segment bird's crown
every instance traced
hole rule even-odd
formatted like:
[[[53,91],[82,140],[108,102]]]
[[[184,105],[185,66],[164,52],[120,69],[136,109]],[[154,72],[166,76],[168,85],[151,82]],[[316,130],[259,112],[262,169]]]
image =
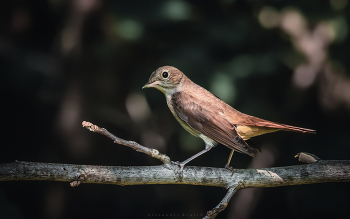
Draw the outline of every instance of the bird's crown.
[[[151,75],[148,82],[144,87],[144,88],[153,87],[163,90],[164,89],[170,89],[175,87],[179,84],[180,84],[184,76],[184,75],[181,71],[174,67],[170,66],[164,66],[159,68],[151,74]]]

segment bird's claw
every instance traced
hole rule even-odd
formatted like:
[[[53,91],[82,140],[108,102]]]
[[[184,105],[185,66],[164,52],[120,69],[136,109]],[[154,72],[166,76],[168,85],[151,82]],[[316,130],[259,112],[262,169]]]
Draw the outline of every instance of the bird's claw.
[[[180,165],[181,163],[178,161],[171,161],[172,164],[176,165]]]
[[[233,171],[234,173],[233,168],[234,167],[231,167],[226,164],[225,167],[225,169],[227,169],[231,171],[232,173],[231,178],[233,175]]]
[[[180,181],[182,181],[183,175],[183,169],[185,165],[185,164],[180,163],[182,162],[176,161],[171,161],[172,164],[177,165],[181,168],[180,169],[179,175]]]

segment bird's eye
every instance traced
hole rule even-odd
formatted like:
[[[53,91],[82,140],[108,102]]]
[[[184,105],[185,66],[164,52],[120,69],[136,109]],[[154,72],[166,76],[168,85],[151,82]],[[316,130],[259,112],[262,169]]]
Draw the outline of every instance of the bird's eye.
[[[163,79],[164,78],[168,78],[168,74],[169,76],[168,72],[164,71],[162,74]]]

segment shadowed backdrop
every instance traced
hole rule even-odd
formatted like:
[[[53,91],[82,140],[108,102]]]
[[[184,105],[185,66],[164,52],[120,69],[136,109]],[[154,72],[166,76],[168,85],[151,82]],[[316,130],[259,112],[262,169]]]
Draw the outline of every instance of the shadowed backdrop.
[[[121,145],[114,144],[105,137],[88,131],[80,125],[84,119],[107,129],[118,137],[157,149],[175,161],[182,161],[203,149],[203,141],[187,133],[176,121],[167,107],[163,94],[155,89],[141,90],[152,72],[160,66],[169,65],[179,68],[194,82],[207,89],[241,112],[272,121],[317,130],[316,136],[289,132],[278,132],[256,137],[250,143],[261,147],[262,153],[253,159],[246,155],[235,153],[230,164],[235,168],[258,168],[301,164],[293,156],[304,150],[326,160],[350,160],[350,149],[348,141],[350,117],[350,82],[349,41],[350,4],[348,0],[312,1],[248,1],[232,0],[210,1],[187,1],[181,0],[159,1],[66,0],[32,1],[15,0],[0,2],[0,70],[2,121],[2,141],[0,162],[24,161],[118,166],[161,165],[160,161]],[[201,218],[223,198],[227,190],[220,188],[178,185],[119,186],[82,184],[74,189],[62,182],[0,182],[0,218],[78,218],[115,217],[158,218],[162,217]],[[331,183],[288,187],[240,190],[233,198],[219,218],[315,218],[344,217],[350,215],[348,195],[350,191],[349,183]],[[228,148],[220,145],[193,161],[188,165],[224,167],[230,152]]]

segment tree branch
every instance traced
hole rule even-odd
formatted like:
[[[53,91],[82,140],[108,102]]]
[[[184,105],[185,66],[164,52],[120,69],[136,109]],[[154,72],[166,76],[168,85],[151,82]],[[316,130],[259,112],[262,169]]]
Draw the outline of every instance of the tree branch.
[[[163,165],[155,166],[128,166],[124,167],[116,166],[102,166],[46,163],[26,162],[17,162],[0,164],[0,181],[29,180],[61,181],[65,182],[80,181],[84,183],[95,183],[104,184],[127,185],[158,184],[184,184],[210,186],[222,187],[229,188],[242,183],[245,188],[260,187],[271,187],[297,185],[317,183],[350,181],[350,161],[330,161],[322,160],[311,164],[306,164],[293,166],[258,169],[234,169],[232,174],[229,170],[222,168],[217,168],[186,166],[183,171],[183,178],[181,182],[176,172],[180,168],[176,165],[169,165],[169,168]]]
[[[307,164],[293,166],[258,169],[235,169],[232,171],[222,168],[199,167],[187,166],[183,169],[183,174],[180,180],[178,172],[180,168],[176,165],[171,163],[169,157],[160,153],[156,150],[145,147],[135,142],[123,140],[110,133],[105,129],[94,125],[88,122],[83,122],[83,126],[92,131],[105,135],[113,140],[115,143],[122,144],[161,160],[165,164],[157,166],[130,166],[126,167],[114,166],[102,166],[46,163],[24,162],[15,161],[17,162],[0,164],[0,181],[31,180],[60,181],[69,182],[72,187],[77,186],[82,183],[90,183],[124,185],[163,184],[184,184],[223,187],[227,188],[228,192],[221,202],[212,210],[207,212],[206,218],[215,218],[218,213],[225,209],[233,195],[240,189],[244,188],[263,187],[271,187],[295,185],[331,182],[341,182],[350,181],[350,161],[332,161],[320,160],[317,156],[303,152],[298,154],[299,160]]]
[[[232,197],[239,189],[244,188],[243,183],[239,182],[239,184],[230,188],[229,188],[227,193],[221,202],[212,210],[207,212],[207,215],[202,219],[211,219],[215,218],[218,214],[226,208],[229,202]]]
[[[215,218],[217,214],[224,210],[234,193],[241,188],[264,187],[271,187],[295,185],[331,182],[345,182],[350,181],[350,161],[329,161],[321,160],[314,163],[284,167],[279,167],[259,169],[234,169],[232,174],[229,170],[222,168],[215,168],[186,166],[183,171],[183,179],[180,181],[176,172],[180,168],[176,165],[144,166],[127,167],[109,166],[103,166],[63,164],[25,162],[17,162],[0,164],[0,181],[29,180],[37,180],[56,181],[71,182],[71,186],[76,186],[82,183],[93,183],[123,185],[162,184],[185,184],[224,187],[228,188],[228,192],[222,201],[212,210],[208,212],[206,218]]]

